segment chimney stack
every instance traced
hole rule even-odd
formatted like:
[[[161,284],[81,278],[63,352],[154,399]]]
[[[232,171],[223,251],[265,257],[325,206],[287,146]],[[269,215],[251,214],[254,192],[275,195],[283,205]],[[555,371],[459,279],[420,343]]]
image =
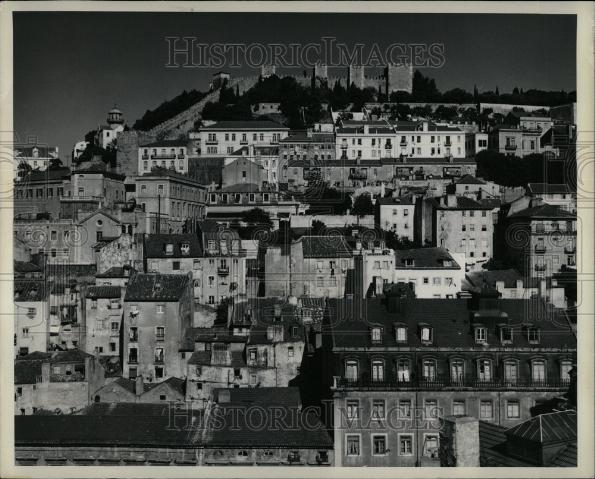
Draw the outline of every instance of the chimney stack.
[[[140,397],[143,394],[144,390],[143,378],[141,374],[139,374],[135,379],[135,393],[136,397]]]
[[[440,432],[440,447],[439,454],[441,467],[480,467],[479,420],[475,418],[466,416],[448,416],[443,419],[443,426]]]

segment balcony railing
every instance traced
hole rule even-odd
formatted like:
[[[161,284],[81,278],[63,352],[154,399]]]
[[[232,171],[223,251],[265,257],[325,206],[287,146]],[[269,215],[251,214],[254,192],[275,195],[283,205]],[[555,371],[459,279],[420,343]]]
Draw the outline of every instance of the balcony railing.
[[[544,254],[546,251],[546,247],[543,245],[536,245],[535,248],[535,253],[540,254]]]
[[[205,140],[205,145],[218,145],[218,140],[207,140],[206,142]]]
[[[362,389],[369,390],[373,389],[406,390],[441,390],[446,388],[455,389],[471,389],[490,390],[505,389],[509,390],[528,389],[568,389],[570,382],[569,380],[556,380],[552,381],[546,380],[510,380],[495,377],[488,380],[482,380],[475,377],[457,377],[455,378],[438,376],[432,379],[419,378],[408,381],[376,381],[368,379],[353,379],[341,377],[336,377],[334,387],[338,389],[343,388]]]
[[[539,265],[541,264],[536,264],[535,267],[535,271],[542,272],[543,272],[547,270],[547,266],[545,264]]]
[[[449,139],[447,139],[444,144],[445,147],[451,147],[452,145],[451,140]]]
[[[138,364],[138,357],[129,357],[128,359],[128,363],[131,364]]]
[[[367,173],[359,171],[349,172],[349,179],[364,180],[368,179],[367,178]]]
[[[219,275],[223,275],[225,276],[229,275],[229,267],[227,266],[221,266],[219,267],[218,268],[218,273]]]
[[[567,254],[574,254],[576,251],[576,246],[574,245],[570,246],[565,246],[564,249],[564,253]]]
[[[505,146],[505,150],[509,151],[513,151],[517,149],[517,148],[516,144],[506,144]]]
[[[151,155],[151,159],[174,159],[176,158],[176,154],[153,154],[155,155]]]

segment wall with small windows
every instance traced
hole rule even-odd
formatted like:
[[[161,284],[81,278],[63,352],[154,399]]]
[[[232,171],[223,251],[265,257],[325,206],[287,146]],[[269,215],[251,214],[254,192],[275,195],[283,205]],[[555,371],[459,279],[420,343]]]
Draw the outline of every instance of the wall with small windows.
[[[26,301],[16,297],[14,304],[14,351],[15,357],[31,353],[37,351],[42,352],[46,352],[49,344],[49,306],[46,300],[34,301]]]

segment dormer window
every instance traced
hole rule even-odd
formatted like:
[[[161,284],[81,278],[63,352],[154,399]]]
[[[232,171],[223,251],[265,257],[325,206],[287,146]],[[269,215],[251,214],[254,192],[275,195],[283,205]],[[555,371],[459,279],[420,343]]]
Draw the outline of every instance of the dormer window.
[[[500,330],[500,339],[502,344],[511,344],[513,340],[513,330],[511,327],[507,326],[503,326]]]
[[[451,260],[444,260],[442,261],[443,267],[452,267],[453,265]]]
[[[415,264],[414,259],[409,258],[405,258],[404,261],[405,266],[408,266],[413,267]]]
[[[174,245],[171,243],[169,243],[165,245],[165,254],[168,255],[173,255],[174,250],[173,247]]]
[[[539,344],[540,340],[540,332],[538,328],[532,326],[527,328],[527,341],[531,344]]]
[[[181,254],[184,255],[189,255],[190,253],[190,244],[188,243],[182,243],[181,248]]]
[[[380,342],[382,339],[382,328],[380,327],[373,327],[371,330],[371,336],[372,342]]]
[[[427,325],[421,325],[420,328],[420,336],[422,343],[432,343],[433,341],[433,332],[431,327]]]
[[[475,328],[475,342],[479,344],[483,344],[487,343],[487,328],[486,328],[482,326],[479,326]]]
[[[407,329],[406,327],[401,325],[397,325],[395,328],[395,338],[397,342],[406,342],[407,340]]]

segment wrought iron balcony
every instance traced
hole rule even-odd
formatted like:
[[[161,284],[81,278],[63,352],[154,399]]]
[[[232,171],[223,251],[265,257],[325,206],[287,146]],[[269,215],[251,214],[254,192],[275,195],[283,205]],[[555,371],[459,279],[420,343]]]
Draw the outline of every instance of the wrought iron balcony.
[[[222,266],[218,267],[218,274],[222,276],[226,276],[229,275],[229,267],[227,266]]]
[[[364,180],[368,179],[367,178],[367,173],[362,171],[354,171],[349,173],[349,179]]]
[[[475,376],[460,376],[456,377],[444,376],[436,376],[432,378],[420,378],[403,381],[396,380],[390,381],[376,381],[371,379],[336,377],[334,386],[337,390],[344,388],[370,390],[438,390],[449,389],[453,390],[460,389],[497,390],[544,389],[550,390],[561,389],[567,389],[570,384],[569,380],[513,380],[497,377],[493,377],[489,379],[480,379]]]
[[[546,271],[547,270],[547,266],[544,264],[536,264],[535,267],[535,271],[542,272]]]
[[[576,251],[576,246],[574,245],[570,245],[572,246],[565,246],[564,249],[564,253],[567,254],[574,254]]]
[[[151,159],[175,159],[177,155],[173,154],[153,154],[152,156],[151,154]]]
[[[538,254],[543,254],[546,252],[546,248],[545,245],[536,245],[535,248],[535,253]]]
[[[517,148],[516,144],[506,144],[505,146],[505,150],[509,151],[513,151],[517,149]]]

